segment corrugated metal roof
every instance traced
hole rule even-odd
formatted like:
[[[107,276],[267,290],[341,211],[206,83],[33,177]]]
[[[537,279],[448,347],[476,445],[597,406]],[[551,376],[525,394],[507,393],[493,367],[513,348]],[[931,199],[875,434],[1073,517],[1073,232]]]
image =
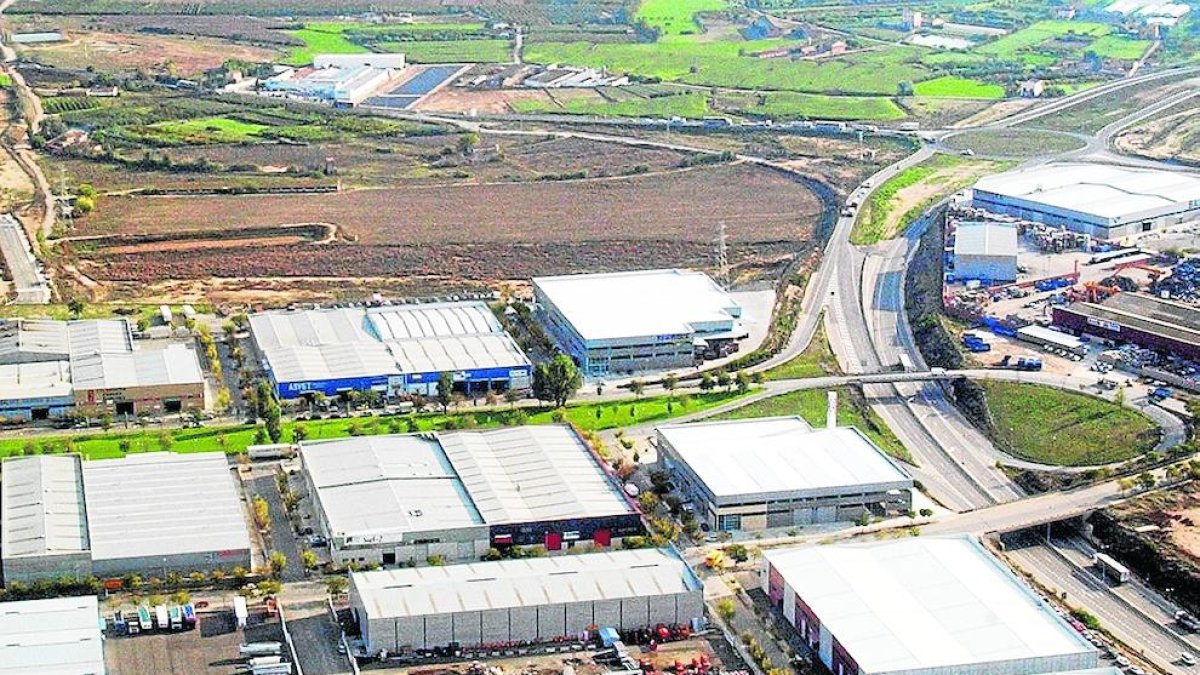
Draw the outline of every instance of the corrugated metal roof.
[[[397,306],[371,309],[353,308],[322,310],[271,312],[252,315],[250,321],[255,340],[266,357],[277,382],[297,382],[378,377],[528,366],[529,361],[512,338],[508,336],[484,302],[468,302]]]
[[[203,383],[204,379],[196,353],[188,345],[172,344],[162,349],[145,349],[126,353],[94,354],[73,359],[71,363],[71,376],[75,389],[80,390],[159,386]]]
[[[797,594],[865,672],[885,672],[943,668],[1029,658],[1095,654],[1095,649],[974,539],[966,536],[945,538],[923,537],[900,540],[764,551],[765,562],[775,567]]]
[[[896,489],[912,485],[912,478],[858,430],[850,427],[814,430],[800,417],[767,418],[660,426],[657,430],[714,496],[723,497],[785,498],[789,495],[822,495],[850,490],[875,489]]]
[[[704,273],[690,270],[662,269],[618,273],[537,277],[531,280],[585,340],[600,340],[650,336],[691,334],[697,325],[721,325],[720,331],[736,329],[735,317],[740,316],[740,306]]]
[[[176,554],[248,550],[250,545],[246,515],[225,455],[218,453],[179,454],[156,452],[129,455],[120,459],[96,460],[83,463],[83,477],[93,561]]]
[[[1131,168],[1091,163],[1065,163],[1061,164],[1045,164],[1027,169],[1021,169],[982,178],[975,184],[975,189],[1014,198],[1020,198],[1104,218],[1118,218],[1151,209],[1155,209],[1200,199],[1200,178],[1184,173]]]
[[[0,465],[0,540],[3,544],[3,558],[49,555],[87,551],[89,547],[81,468],[78,455],[6,458]]]
[[[63,321],[31,319],[0,320],[0,364],[7,363],[66,359],[94,353],[125,353],[133,350],[132,337],[128,321],[124,319]]]
[[[623,514],[632,512],[632,508],[613,482],[607,477],[580,438],[566,425],[516,427],[493,430],[438,433],[438,440],[474,502],[489,524],[530,522]]]
[[[361,598],[369,620],[399,618],[482,610],[527,607],[550,604],[668,595],[700,591],[699,586],[683,561],[667,552],[653,549],[642,549],[542,558],[533,558],[436,567],[425,567],[352,573],[352,591]]]
[[[1018,254],[1018,239],[1015,225],[983,222],[962,222],[956,227],[954,252],[956,256],[970,255],[983,256],[1001,256],[1015,258]]]
[[[69,363],[65,360],[15,364],[0,365],[0,401],[19,401],[32,399],[71,398],[73,394]]]
[[[100,632],[98,602],[96,596],[84,596],[0,603],[0,674],[23,675],[34,673],[41,675],[102,675],[106,672],[103,654],[103,640]]]

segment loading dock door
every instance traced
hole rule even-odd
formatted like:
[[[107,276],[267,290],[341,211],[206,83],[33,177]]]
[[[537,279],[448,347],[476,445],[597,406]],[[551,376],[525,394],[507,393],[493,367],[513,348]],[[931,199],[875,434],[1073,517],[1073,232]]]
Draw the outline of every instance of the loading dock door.
[[[555,532],[548,532],[545,536],[545,546],[548,551],[557,551],[562,549],[562,534]]]
[[[597,529],[593,535],[593,541],[596,546],[603,547],[608,547],[611,543],[611,532],[607,529]]]

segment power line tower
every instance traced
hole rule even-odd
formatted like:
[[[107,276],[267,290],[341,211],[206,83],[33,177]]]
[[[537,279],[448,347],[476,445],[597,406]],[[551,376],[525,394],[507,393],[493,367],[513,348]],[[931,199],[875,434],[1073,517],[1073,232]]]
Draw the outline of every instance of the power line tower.
[[[726,227],[724,221],[721,221],[718,226],[718,233],[715,241],[716,247],[717,265],[719,281],[722,285],[727,287],[730,283],[729,278],[729,271],[727,251],[727,240]]]

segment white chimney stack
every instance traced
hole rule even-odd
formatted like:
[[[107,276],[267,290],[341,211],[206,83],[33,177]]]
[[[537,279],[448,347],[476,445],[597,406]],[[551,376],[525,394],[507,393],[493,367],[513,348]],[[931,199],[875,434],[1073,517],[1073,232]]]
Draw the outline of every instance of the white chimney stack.
[[[827,392],[827,399],[828,403],[827,410],[827,428],[832,429],[837,427],[837,406],[838,404],[836,391],[831,390]]]

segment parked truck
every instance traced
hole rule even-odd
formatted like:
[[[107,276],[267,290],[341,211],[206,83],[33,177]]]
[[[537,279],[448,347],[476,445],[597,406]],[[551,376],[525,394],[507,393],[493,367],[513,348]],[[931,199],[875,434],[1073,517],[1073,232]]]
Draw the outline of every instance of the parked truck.
[[[244,644],[239,647],[239,654],[243,657],[276,656],[282,654],[283,645],[279,642],[265,641]]]

